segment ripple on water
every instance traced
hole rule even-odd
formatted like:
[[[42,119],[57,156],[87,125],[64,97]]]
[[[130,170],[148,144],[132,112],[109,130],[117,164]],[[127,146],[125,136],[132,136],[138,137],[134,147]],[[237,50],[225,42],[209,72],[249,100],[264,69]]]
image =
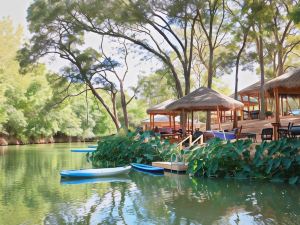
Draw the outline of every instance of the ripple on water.
[[[191,179],[187,176],[167,173],[163,176],[153,176],[135,172],[130,173],[127,178],[129,182],[99,183],[91,183],[75,185],[62,183],[58,172],[62,169],[74,169],[90,167],[83,154],[73,154],[69,152],[71,145],[42,145],[40,146],[22,146],[17,149],[9,147],[0,158],[0,224],[16,225],[23,224],[139,224],[252,224],[300,224],[300,198],[299,187],[280,184],[273,184],[261,182],[248,182],[228,180]],[[81,144],[73,146],[75,148],[84,146]]]

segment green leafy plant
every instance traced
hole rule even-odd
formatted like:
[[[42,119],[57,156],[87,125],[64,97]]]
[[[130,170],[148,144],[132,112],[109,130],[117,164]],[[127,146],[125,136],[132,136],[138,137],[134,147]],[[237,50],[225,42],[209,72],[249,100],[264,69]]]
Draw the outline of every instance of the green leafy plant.
[[[188,153],[189,169],[190,174],[198,176],[213,177],[232,177],[240,179],[267,179],[276,182],[282,182],[286,181],[292,184],[300,183],[300,157],[299,152],[300,144],[300,140],[296,139],[282,139],[277,141],[267,142],[263,142],[255,147],[254,152],[255,153],[253,158],[250,157],[250,150],[252,142],[249,140],[239,140],[235,142],[225,142],[219,139],[212,139],[206,146],[196,147]]]
[[[273,116],[273,112],[271,111],[266,111],[265,114],[265,116],[268,116],[266,117],[271,116],[269,117]]]
[[[160,137],[150,135],[150,133],[146,132],[141,134],[137,133],[129,133],[127,134],[119,134],[112,136],[106,137],[102,139],[98,142],[98,146],[96,151],[88,155],[88,158],[92,163],[94,167],[110,167],[127,165],[131,163],[144,163],[149,164],[154,161],[159,161],[170,160],[172,152],[175,150],[176,146],[169,143],[170,142],[165,141],[161,142]]]

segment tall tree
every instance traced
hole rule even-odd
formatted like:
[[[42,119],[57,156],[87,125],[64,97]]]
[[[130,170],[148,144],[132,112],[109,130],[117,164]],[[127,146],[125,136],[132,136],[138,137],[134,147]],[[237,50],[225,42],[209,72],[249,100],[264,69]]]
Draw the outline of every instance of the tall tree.
[[[87,2],[73,2],[73,4],[66,3],[66,11],[76,22],[84,30],[102,35],[125,39],[161,60],[168,68],[171,72],[176,86],[178,98],[190,92],[190,78],[191,70],[194,33],[194,27],[198,16],[197,7],[192,1],[152,1],[130,1],[116,0],[110,1],[110,4],[102,0],[95,0]],[[180,75],[177,70],[178,65],[183,72],[184,84],[180,83]],[[177,60],[172,60],[171,55],[173,52]]]
[[[201,29],[200,33],[204,34],[208,48],[208,62],[206,67],[208,72],[207,87],[212,89],[212,82],[215,75],[215,68],[214,64],[215,50],[221,45],[225,38],[227,33],[225,29],[226,17],[225,0],[204,0],[202,6],[197,8],[198,14],[197,22],[199,23],[199,28]],[[206,129],[209,130],[211,129],[211,113],[209,110],[207,113]]]
[[[86,88],[79,89],[77,94],[71,94],[78,95],[90,90],[109,114],[117,129],[120,129],[121,125],[118,116],[116,105],[116,98],[118,90],[111,76],[113,73],[118,80],[120,85],[121,96],[126,128],[128,128],[128,123],[126,107],[128,103],[125,99],[123,84],[127,71],[121,78],[118,74],[115,68],[120,65],[102,52],[102,54],[90,47],[84,47],[85,41],[84,31],[77,26],[75,22],[70,20],[66,21],[63,17],[59,17],[64,14],[65,6],[64,2],[57,2],[45,11],[46,1],[35,1],[30,7],[28,11],[28,19],[33,36],[30,42],[31,45],[24,47],[20,52],[19,56],[20,64],[23,68],[32,64],[45,55],[54,54],[68,61],[70,65],[62,70],[61,79],[65,78],[69,81],[69,85],[63,91],[67,93],[70,88],[76,89],[76,87],[82,83],[86,83]],[[111,96],[111,106],[107,103],[98,91],[98,89],[106,90]],[[124,60],[126,66],[127,48]],[[68,94],[63,100],[71,95]]]
[[[249,15],[249,4],[247,0],[242,2],[240,1],[232,1],[231,4],[227,4],[227,9],[231,17],[231,21],[232,25],[231,30],[232,39],[231,46],[230,51],[231,49],[231,55],[235,55],[233,57],[235,61],[234,65],[235,67],[235,79],[234,98],[238,101],[238,89],[239,73],[240,63],[243,51],[245,50],[247,42],[250,29],[252,25],[252,20]],[[234,110],[233,128],[236,128],[238,119],[236,110]]]

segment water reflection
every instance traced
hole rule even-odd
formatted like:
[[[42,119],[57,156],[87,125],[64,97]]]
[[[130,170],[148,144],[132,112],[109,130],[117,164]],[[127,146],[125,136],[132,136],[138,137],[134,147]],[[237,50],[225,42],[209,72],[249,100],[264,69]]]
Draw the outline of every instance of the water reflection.
[[[110,179],[104,178],[81,180],[61,180],[59,174],[60,169],[86,168],[90,166],[85,160],[83,155],[73,154],[68,151],[69,146],[61,145],[40,145],[16,149],[10,148],[0,158],[1,169],[0,174],[0,224],[121,224],[300,224],[300,198],[299,187],[283,184],[228,180],[192,179],[187,176],[167,173],[163,176],[155,176],[133,171],[128,176]]]

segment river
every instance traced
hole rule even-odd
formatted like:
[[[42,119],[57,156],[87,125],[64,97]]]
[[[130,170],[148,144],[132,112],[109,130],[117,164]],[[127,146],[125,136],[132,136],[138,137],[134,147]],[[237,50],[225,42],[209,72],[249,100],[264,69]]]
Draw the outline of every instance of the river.
[[[300,195],[299,186],[261,182],[213,179],[190,178],[186,175],[182,175],[167,173],[163,176],[154,176],[134,171],[125,176],[110,180],[84,181],[88,183],[77,184],[71,181],[61,180],[59,173],[61,169],[69,169],[90,168],[90,164],[86,161],[85,154],[79,153],[71,153],[69,148],[86,147],[83,142],[76,144],[60,144],[16,146],[0,147],[0,225],[69,224],[181,224],[202,224],[206,225],[215,224],[300,224]]]

